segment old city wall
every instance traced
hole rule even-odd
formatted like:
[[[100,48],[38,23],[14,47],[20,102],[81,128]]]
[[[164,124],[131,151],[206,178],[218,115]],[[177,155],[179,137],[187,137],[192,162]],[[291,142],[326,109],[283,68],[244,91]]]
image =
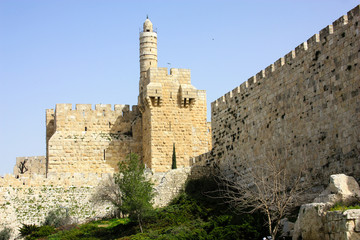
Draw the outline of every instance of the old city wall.
[[[360,94],[360,68],[359,64],[360,46],[360,28],[359,5],[346,15],[338,19],[292,51],[233,90],[218,99],[212,103],[212,151],[194,160],[197,167],[193,170],[201,171],[214,160],[219,163],[229,160],[238,163],[249,160],[262,161],[266,158],[270,157],[283,160],[289,168],[295,169],[305,163],[309,162],[309,168],[321,175],[325,183],[331,173],[345,173],[355,176],[359,181],[360,175],[359,155],[360,147]]]
[[[119,161],[124,159],[131,152],[141,155],[142,149],[141,117],[136,105],[133,107],[131,112],[128,105],[114,105],[113,111],[110,104],[99,104],[95,105],[95,110],[92,109],[90,104],[77,104],[76,109],[72,109],[72,104],[57,104],[55,111],[51,110],[47,110],[47,142],[48,172],[63,172],[86,173],[90,172],[97,173],[110,173],[117,169],[117,165]]]
[[[171,69],[168,75],[168,68],[149,68],[147,75],[150,80],[144,93],[146,105],[145,109],[142,115],[143,119],[143,141],[144,155],[150,157],[144,161],[149,166],[159,172],[163,172],[171,169],[173,149],[173,144],[175,144],[177,166],[189,166],[189,161],[191,157],[196,156],[208,151],[211,147],[210,136],[210,129],[206,119],[206,92],[202,90],[197,90],[191,85],[190,74],[190,70],[184,69]]]
[[[46,157],[44,156],[32,156],[30,157],[17,157],[16,159],[16,163],[14,167],[13,173],[15,176],[19,176],[21,174],[29,175],[33,174],[44,175],[46,174]],[[24,167],[21,166],[24,165]]]
[[[33,174],[27,177],[15,178],[15,175],[5,175],[4,178],[0,178],[0,228],[4,227],[8,227],[14,230],[15,235],[22,223],[27,224],[42,224],[49,211],[58,209],[60,207],[68,209],[70,215],[75,222],[83,222],[92,219],[105,216],[112,213],[112,206],[105,204],[101,206],[95,205],[91,201],[93,194],[97,191],[96,187],[105,176],[100,174],[84,174],[79,173],[75,174],[49,174],[47,179],[42,175]]]
[[[104,182],[109,181],[110,174],[105,173],[101,174],[91,173],[49,173],[47,178],[43,175],[32,174],[30,175],[23,175],[19,178],[10,174],[0,177],[0,229],[7,227],[14,230],[13,234],[16,235],[21,224],[35,224],[39,225],[43,223],[49,211],[55,210],[60,208],[67,209],[71,218],[76,222],[80,223],[108,216],[114,213],[114,209],[112,205],[106,203],[96,204],[94,198],[98,190]],[[154,184],[155,197],[153,202],[154,206],[159,207],[163,206],[169,203],[174,196],[181,190],[190,172],[190,168],[180,168],[163,173],[157,173],[147,172],[147,176]]]

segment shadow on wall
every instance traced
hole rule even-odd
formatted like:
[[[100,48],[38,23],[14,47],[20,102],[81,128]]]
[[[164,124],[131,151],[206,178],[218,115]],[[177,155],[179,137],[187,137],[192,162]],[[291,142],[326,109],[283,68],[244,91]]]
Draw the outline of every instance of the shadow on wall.
[[[106,133],[100,133],[100,137],[104,140],[109,141],[108,145],[103,151],[103,158],[104,162],[113,168],[118,172],[118,163],[126,158],[127,155],[131,153],[136,153],[140,158],[142,155],[142,148],[141,125],[141,116],[138,110],[134,106],[133,111],[123,111],[122,117],[120,115],[112,125],[109,121],[110,132]]]

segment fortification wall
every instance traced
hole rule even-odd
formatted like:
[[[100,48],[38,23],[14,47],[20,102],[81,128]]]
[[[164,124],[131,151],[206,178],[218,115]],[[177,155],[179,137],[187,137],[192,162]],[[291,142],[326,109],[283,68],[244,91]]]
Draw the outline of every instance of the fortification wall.
[[[14,230],[15,236],[18,232],[18,230],[22,223],[27,224],[42,224],[49,211],[58,209],[59,207],[67,208],[72,219],[80,223],[92,219],[105,216],[113,211],[112,206],[105,204],[101,206],[94,205],[91,200],[92,196],[96,191],[96,187],[105,176],[100,174],[79,174],[49,174],[47,179],[42,175],[33,174],[30,176],[17,178],[13,175],[5,175],[4,178],[0,178],[0,228],[4,227],[8,227]]]
[[[147,165],[156,171],[163,172],[170,170],[172,163],[173,145],[175,143],[177,167],[189,166],[189,159],[208,151],[211,145],[210,138],[210,131],[206,119],[206,92],[195,88],[191,85],[190,74],[190,70],[184,69],[171,69],[168,75],[168,68],[150,68],[147,75],[150,79],[142,97],[144,97],[145,107],[142,114],[143,122],[143,147],[144,161]]]
[[[136,105],[133,107],[131,112],[128,105],[115,105],[113,111],[110,104],[96,104],[93,111],[90,104],[77,104],[74,111],[71,104],[57,104],[54,115],[54,130],[47,130],[47,144],[48,166],[48,172],[62,172],[85,173],[91,172],[98,173],[111,173],[117,170],[117,166],[118,162],[124,159],[130,152],[137,153],[140,157],[142,153],[142,140],[141,117]],[[52,116],[47,111],[47,122],[52,121]]]
[[[239,86],[218,99],[212,103],[212,141],[213,149],[209,158],[221,162],[228,160],[239,163],[248,159],[260,161],[268,157],[268,153],[272,153],[272,157],[283,160],[289,167],[294,169],[303,164],[305,160],[309,162],[310,169],[317,170],[326,182],[330,174],[337,173],[344,173],[354,176],[359,180],[360,174],[359,154],[360,150],[360,68],[359,64],[360,48],[360,28],[359,5],[345,15],[341,17],[286,55]]]
[[[55,131],[80,131],[120,133],[124,133],[131,130],[131,122],[139,113],[137,106],[133,106],[132,111],[130,111],[129,105],[114,104],[114,109],[111,109],[111,104],[96,104],[93,110],[91,104],[76,104],[75,109],[72,109],[72,104],[56,104],[55,113]]]
[[[46,179],[44,175],[33,174],[26,176],[21,174],[20,178],[10,174],[0,177],[0,230],[4,227],[8,227],[14,230],[14,235],[18,234],[18,230],[22,223],[27,224],[35,224],[39,225],[43,223],[48,212],[60,208],[64,208],[68,209],[70,217],[75,221],[81,223],[92,219],[96,219],[113,214],[114,210],[112,205],[104,203],[102,204],[95,204],[93,197],[104,181],[108,181],[111,174],[81,173],[49,173]],[[160,207],[166,205],[182,189],[190,170],[189,168],[180,168],[164,173],[156,173],[148,172],[147,176],[154,184],[154,190],[156,194],[153,202],[155,207]]]
[[[27,176],[32,174],[45,175],[46,173],[46,157],[44,156],[33,156],[29,157],[17,157],[13,172],[14,176],[19,176],[22,174]],[[21,167],[23,163],[24,167]]]

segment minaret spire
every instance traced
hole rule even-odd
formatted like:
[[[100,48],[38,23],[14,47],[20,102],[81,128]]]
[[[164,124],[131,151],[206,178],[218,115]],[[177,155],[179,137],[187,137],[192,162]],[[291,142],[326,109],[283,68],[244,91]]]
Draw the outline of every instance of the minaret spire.
[[[144,89],[149,82],[147,78],[147,70],[151,67],[157,67],[157,33],[153,31],[153,26],[152,22],[148,18],[148,14],[146,19],[143,25],[143,30],[140,34],[139,41],[140,39],[140,74],[139,91],[139,95],[141,95]],[[141,96],[139,99],[139,105],[141,105]]]

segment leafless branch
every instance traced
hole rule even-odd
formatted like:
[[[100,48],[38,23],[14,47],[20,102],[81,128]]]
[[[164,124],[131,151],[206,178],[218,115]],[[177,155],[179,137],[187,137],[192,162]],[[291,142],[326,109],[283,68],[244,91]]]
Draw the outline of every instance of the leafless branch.
[[[111,176],[109,176],[108,179],[104,179],[99,185],[97,188],[96,192],[91,199],[94,204],[96,204],[111,203],[112,205],[117,207],[122,205],[121,194],[119,187],[115,182],[114,178]]]
[[[279,228],[281,219],[288,215],[294,207],[298,206],[301,202],[303,193],[309,188],[311,183],[307,166],[306,161],[303,161],[301,165],[289,167],[287,164],[287,155],[286,153],[281,156],[273,152],[268,151],[265,158],[261,160],[249,160],[250,158],[237,159],[232,161],[228,160],[221,163],[219,167],[218,176],[219,181],[222,187],[221,190],[228,204],[230,204],[237,210],[244,212],[254,212],[259,210],[267,216],[267,221],[270,233],[274,240]]]
[[[19,174],[23,174],[28,171],[28,168],[26,167],[27,159],[22,160],[24,161],[19,161],[21,162],[17,165],[19,172]]]

